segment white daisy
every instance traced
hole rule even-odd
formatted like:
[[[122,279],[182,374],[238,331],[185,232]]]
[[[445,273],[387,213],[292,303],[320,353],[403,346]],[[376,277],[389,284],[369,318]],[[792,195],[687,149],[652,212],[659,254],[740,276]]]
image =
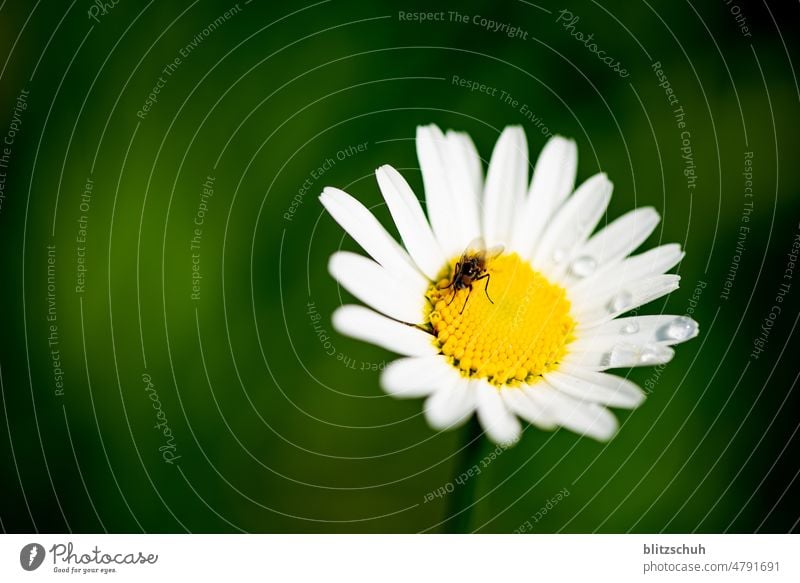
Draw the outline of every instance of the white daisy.
[[[434,429],[455,428],[475,412],[489,438],[507,445],[520,438],[520,418],[541,429],[563,427],[599,440],[607,440],[616,432],[618,421],[606,407],[634,408],[645,399],[642,390],[631,381],[602,372],[608,369],[668,363],[674,353],[671,345],[691,339],[699,333],[696,322],[687,317],[667,315],[618,317],[678,288],[679,275],[665,274],[684,257],[679,245],[668,244],[631,256],[656,227],[660,215],[650,206],[633,210],[591,235],[606,210],[613,186],[602,172],[588,179],[573,192],[577,162],[575,142],[556,136],[545,145],[528,184],[528,149],[522,128],[506,127],[495,146],[485,181],[476,148],[467,134],[419,126],[415,141],[425,189],[427,216],[406,180],[388,164],[376,170],[378,184],[402,240],[402,247],[363,204],[339,189],[327,187],[319,198],[330,214],[372,259],[343,250],[330,257],[329,271],[344,288],[369,307],[348,304],[334,311],[333,324],[339,332],[383,347],[404,356],[387,366],[380,380],[385,391],[398,398],[425,397],[424,416]],[[502,245],[504,251],[481,253],[468,247],[477,237],[490,247]],[[458,263],[463,256],[477,268],[468,274]]]

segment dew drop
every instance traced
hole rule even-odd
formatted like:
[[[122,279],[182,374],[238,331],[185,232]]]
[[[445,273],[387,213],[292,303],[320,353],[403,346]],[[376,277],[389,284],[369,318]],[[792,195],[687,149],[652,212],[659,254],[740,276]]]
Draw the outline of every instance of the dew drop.
[[[640,330],[638,322],[634,319],[626,323],[621,329],[621,333],[627,335],[634,334]]]
[[[640,345],[625,343],[621,343],[614,346],[607,359],[608,366],[612,368],[629,367],[641,365],[654,365],[667,362],[672,358],[674,351],[667,346],[655,343]]]
[[[640,363],[645,365],[652,364],[660,364],[669,361],[675,352],[670,348],[661,344],[647,344],[642,347],[639,359]]]
[[[693,319],[684,316],[677,317],[665,326],[664,334],[669,340],[683,341],[692,337],[697,332],[697,324]]]
[[[570,270],[572,274],[578,277],[583,278],[587,277],[593,273],[597,267],[597,260],[590,256],[580,256],[571,263]]]
[[[556,263],[560,263],[564,261],[566,257],[567,253],[564,249],[556,249],[553,253],[553,261]]]
[[[607,308],[610,313],[614,313],[621,312],[626,309],[630,305],[633,298],[630,292],[626,291],[622,291],[614,296],[609,302]]]
[[[639,363],[639,353],[635,346],[628,344],[618,344],[612,349],[608,359],[608,365],[612,368],[633,366]]]

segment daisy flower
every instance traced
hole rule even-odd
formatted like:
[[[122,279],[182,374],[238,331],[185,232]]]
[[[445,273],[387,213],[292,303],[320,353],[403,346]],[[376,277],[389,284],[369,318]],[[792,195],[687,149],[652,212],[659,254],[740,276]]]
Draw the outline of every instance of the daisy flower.
[[[611,369],[664,364],[675,355],[671,346],[697,336],[698,324],[688,317],[670,315],[620,316],[679,288],[679,275],[666,273],[684,257],[678,244],[666,244],[632,256],[660,221],[653,207],[636,208],[592,234],[605,213],[613,187],[605,173],[596,174],[574,189],[578,154],[574,142],[558,136],[550,139],[537,160],[530,183],[527,142],[521,127],[506,127],[496,143],[484,181],[481,161],[470,136],[431,125],[417,128],[416,147],[424,185],[427,215],[406,180],[390,165],[376,169],[378,184],[403,244],[397,242],[362,203],[341,190],[327,186],[319,199],[330,214],[370,257],[341,250],[330,257],[329,271],[340,285],[368,307],[345,304],[332,315],[335,330],[402,355],[383,370],[381,384],[386,393],[399,398],[425,397],[424,416],[437,431],[458,426],[476,413],[484,432],[497,443],[510,444],[519,439],[523,420],[546,431],[561,427],[601,440],[610,439],[619,427],[608,407],[634,408],[644,401],[644,392],[630,380],[602,372]]]

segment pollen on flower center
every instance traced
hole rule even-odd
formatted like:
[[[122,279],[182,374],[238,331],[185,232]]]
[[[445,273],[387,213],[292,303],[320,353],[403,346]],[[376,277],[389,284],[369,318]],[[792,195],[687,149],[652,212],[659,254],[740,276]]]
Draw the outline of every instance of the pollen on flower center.
[[[451,283],[455,260],[448,270],[449,276],[430,286],[426,294],[432,305],[429,321],[437,346],[465,376],[487,379],[498,386],[534,381],[541,375],[556,368],[565,353],[575,325],[570,315],[570,303],[563,288],[549,281],[513,252],[486,261],[485,271],[490,277],[472,282],[472,289],[440,289]]]

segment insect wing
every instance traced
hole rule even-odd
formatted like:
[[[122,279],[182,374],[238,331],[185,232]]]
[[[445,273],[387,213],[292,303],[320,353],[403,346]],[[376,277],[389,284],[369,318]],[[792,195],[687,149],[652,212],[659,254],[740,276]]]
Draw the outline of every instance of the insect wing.
[[[483,252],[483,256],[485,260],[490,260],[495,258],[501,254],[504,250],[504,246],[501,244],[499,244],[487,249]]]
[[[464,252],[464,256],[473,255],[483,254],[486,250],[485,240],[481,237],[475,237],[470,243],[467,247]]]
[[[488,249],[486,247],[485,240],[481,237],[477,237],[470,242],[462,257],[462,264],[465,259],[471,256],[479,258],[481,262],[495,258],[504,251],[504,246],[501,244],[496,245]]]

